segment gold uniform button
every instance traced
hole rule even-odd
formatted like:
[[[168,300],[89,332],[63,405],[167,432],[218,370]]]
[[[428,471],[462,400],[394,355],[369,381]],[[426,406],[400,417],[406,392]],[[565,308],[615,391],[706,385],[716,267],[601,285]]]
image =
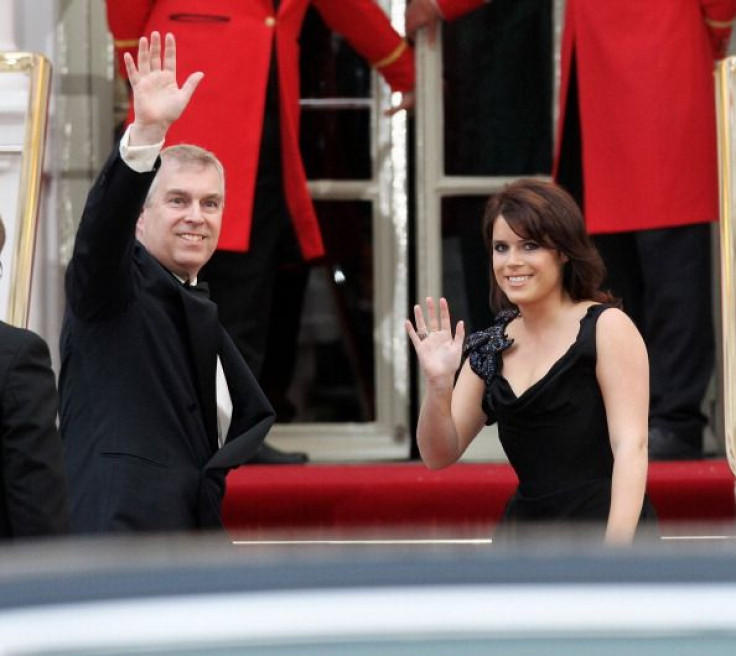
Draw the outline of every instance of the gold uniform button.
[[[276,18],[272,16],[270,16],[265,19],[265,23],[267,27],[274,27],[276,23]]]

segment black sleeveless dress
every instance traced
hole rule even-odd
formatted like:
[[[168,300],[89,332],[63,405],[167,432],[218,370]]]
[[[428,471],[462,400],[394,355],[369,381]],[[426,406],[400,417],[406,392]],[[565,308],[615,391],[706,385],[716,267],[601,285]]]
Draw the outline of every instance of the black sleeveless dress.
[[[501,535],[513,536],[517,525],[551,521],[595,523],[603,532],[610,508],[613,462],[603,398],[596,377],[596,325],[598,317],[611,305],[592,305],[581,320],[579,332],[574,343],[543,377],[518,397],[502,374],[502,352],[513,343],[505,335],[506,325],[519,314],[514,311],[502,311],[492,327],[469,336],[463,348],[472,368],[486,383],[483,405],[489,424],[497,420],[499,437],[506,454],[519,479],[518,488],[507,504],[500,528]],[[651,509],[647,500],[643,516],[651,516]]]

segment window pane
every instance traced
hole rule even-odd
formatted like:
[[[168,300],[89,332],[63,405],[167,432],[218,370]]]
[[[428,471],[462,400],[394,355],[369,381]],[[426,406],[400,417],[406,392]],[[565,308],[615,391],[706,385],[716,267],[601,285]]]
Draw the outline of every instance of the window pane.
[[[301,151],[308,179],[366,180],[371,178],[370,136],[370,111],[366,109],[315,109],[303,108],[301,119]]]
[[[351,47],[343,38],[328,28],[316,10],[310,8],[307,12],[300,37],[301,56],[301,98],[330,98],[335,97],[368,98],[371,94],[371,71],[369,66]]]
[[[327,252],[325,260],[311,267],[302,316],[298,350],[293,380],[284,398],[283,390],[280,396],[272,389],[266,390],[282,419],[297,422],[370,422],[375,420],[373,323],[372,211],[370,202],[321,202],[316,204]]]
[[[482,216],[487,197],[453,197],[442,199],[442,210],[443,293],[448,300],[451,311],[453,324],[462,318],[466,323],[466,334],[489,326],[492,320],[489,304],[489,286],[490,264],[481,231]]]
[[[520,175],[550,172],[552,159],[553,35],[551,0],[496,0],[457,21],[444,24],[443,54],[444,58],[445,167],[447,175]]]
[[[370,107],[337,109],[322,105],[315,107],[306,102],[302,106],[301,127],[301,147],[308,179],[369,179],[371,175],[370,136]],[[301,97],[306,100],[351,99],[360,101],[371,98],[371,70],[367,63],[337,33],[331,32],[314,9],[309,8],[300,39],[301,51]]]

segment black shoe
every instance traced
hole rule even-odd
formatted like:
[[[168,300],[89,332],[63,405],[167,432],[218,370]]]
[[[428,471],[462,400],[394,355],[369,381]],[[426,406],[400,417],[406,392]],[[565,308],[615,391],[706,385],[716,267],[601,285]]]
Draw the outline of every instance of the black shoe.
[[[703,458],[702,447],[693,443],[700,440],[687,440],[680,436],[674,431],[657,426],[649,428],[648,446],[649,460],[661,461],[698,460]]]
[[[246,464],[302,464],[308,462],[308,454],[301,452],[287,452],[281,451],[271,446],[264,442],[261,445],[252,457]]]

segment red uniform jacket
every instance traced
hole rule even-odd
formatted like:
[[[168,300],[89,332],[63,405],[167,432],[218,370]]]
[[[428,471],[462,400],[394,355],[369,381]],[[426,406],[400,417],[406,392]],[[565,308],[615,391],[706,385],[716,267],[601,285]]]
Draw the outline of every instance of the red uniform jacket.
[[[718,184],[713,59],[724,55],[736,9],[736,0],[567,0],[563,38],[561,104],[558,137],[564,124],[568,88],[574,50],[577,74],[581,125],[585,217],[591,234],[677,226],[714,221],[718,216]],[[482,5],[485,0],[437,0],[444,18],[452,20]]]
[[[197,144],[214,152],[222,160],[226,173],[226,206],[218,249],[242,251],[248,250],[267,81],[272,48],[276,46],[279,76],[282,161],[286,199],[303,255],[307,259],[322,255],[323,247],[319,227],[307,186],[299,148],[299,35],[310,0],[282,0],[275,14],[271,0],[107,0],[108,23],[115,40],[123,72],[122,54],[127,51],[135,54],[138,38],[154,31],[174,33],[177,40],[177,74],[180,83],[192,72],[203,71],[205,76],[187,109],[167,133],[167,145],[184,142]],[[386,16],[374,0],[311,0],[330,28],[345,36],[353,47],[381,72],[395,91],[408,91],[414,87],[413,52],[392,28]]]
[[[447,20],[453,20],[462,16],[466,13],[478,8],[484,4],[490,2],[490,0],[437,0],[437,6],[443,18]]]
[[[584,191],[584,212],[590,233],[605,233],[669,227],[714,221],[718,219],[718,186],[716,128],[713,65],[715,57],[723,55],[730,30],[730,22],[736,13],[736,0],[568,0],[563,39],[560,127],[563,123],[573,52],[576,61],[582,141],[582,164]]]

